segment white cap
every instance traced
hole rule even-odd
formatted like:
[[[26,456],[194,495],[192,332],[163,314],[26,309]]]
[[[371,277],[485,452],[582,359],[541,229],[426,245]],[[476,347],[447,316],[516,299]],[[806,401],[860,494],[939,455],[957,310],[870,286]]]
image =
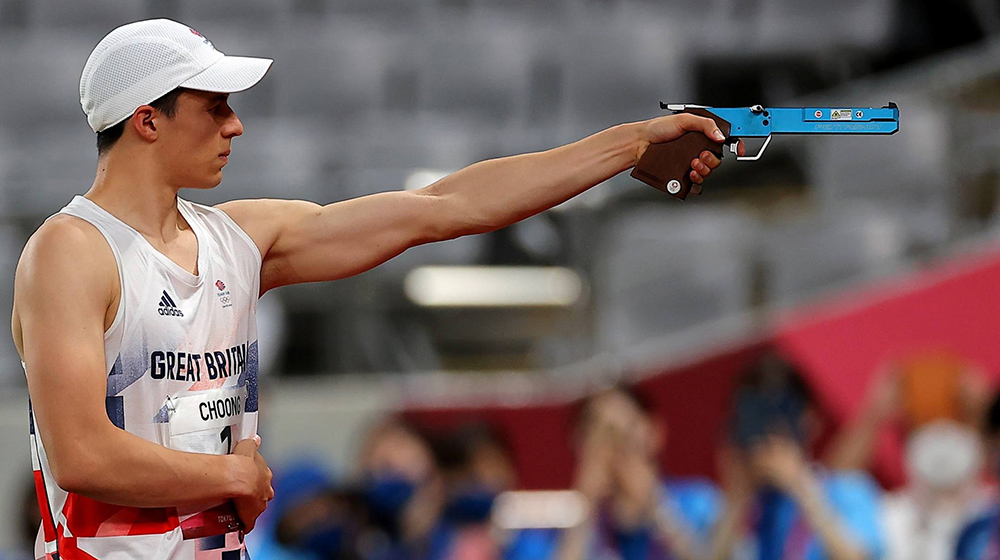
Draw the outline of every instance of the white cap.
[[[139,106],[147,104],[179,87],[211,92],[232,93],[245,90],[253,86],[265,75],[273,61],[269,59],[228,56],[217,50],[207,38],[186,25],[166,19],[157,19],[130,23],[117,28],[104,37],[92,52],[83,70],[80,86],[81,104],[92,130],[100,132],[130,117]]]

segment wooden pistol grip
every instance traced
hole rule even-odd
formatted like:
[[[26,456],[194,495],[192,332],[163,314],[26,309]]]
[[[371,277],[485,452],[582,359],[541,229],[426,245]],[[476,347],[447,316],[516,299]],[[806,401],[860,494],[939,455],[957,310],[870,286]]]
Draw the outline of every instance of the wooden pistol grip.
[[[631,176],[655,188],[682,200],[690,193],[700,195],[701,187],[690,180],[690,162],[707,149],[721,159],[723,155],[723,144],[710,139],[701,132],[691,131],[670,142],[653,144],[649,146],[632,171]],[[724,135],[728,138],[730,133],[730,123],[704,109],[693,108],[682,111],[704,117],[712,118]]]

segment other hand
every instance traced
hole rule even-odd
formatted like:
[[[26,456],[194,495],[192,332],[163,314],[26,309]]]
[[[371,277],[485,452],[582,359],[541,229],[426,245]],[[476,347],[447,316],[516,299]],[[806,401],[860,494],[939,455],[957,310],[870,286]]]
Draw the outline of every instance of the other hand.
[[[716,458],[717,462],[717,469],[725,496],[728,503],[739,506],[748,503],[753,496],[757,488],[753,475],[748,454],[734,445],[728,444],[719,450]]]
[[[250,495],[238,498],[232,500],[237,515],[244,528],[244,532],[249,532],[254,528],[256,520],[266,508],[267,504],[274,496],[274,491],[271,484],[273,473],[259,452],[260,437],[255,437],[239,441],[233,450],[233,455],[241,455],[252,459],[254,468],[254,477],[251,485],[253,490]]]
[[[762,441],[754,445],[750,453],[751,464],[755,473],[760,479],[785,492],[794,495],[805,486],[811,474],[800,445],[790,437],[772,434]]]
[[[616,509],[624,526],[635,528],[653,520],[659,505],[660,488],[656,465],[647,457],[635,451],[631,451],[619,455],[614,462],[615,485],[617,490],[616,501]]]
[[[725,140],[725,136],[712,119],[687,113],[680,113],[657,118],[646,122],[636,159],[638,161],[650,144],[668,142],[676,139],[690,131],[701,132],[711,139],[720,143]],[[695,183],[699,184],[722,162],[711,152],[706,150],[690,162],[691,169],[690,178]],[[738,146],[738,155],[742,156],[746,152],[741,140]]]
[[[901,405],[901,382],[899,372],[894,365],[885,364],[876,375],[876,379],[867,396],[866,411],[872,421],[879,423],[896,419],[900,415]]]
[[[597,504],[610,495],[613,483],[613,474],[614,442],[608,433],[602,430],[593,430],[585,436],[580,454],[580,458],[577,466],[574,487],[593,505]]]

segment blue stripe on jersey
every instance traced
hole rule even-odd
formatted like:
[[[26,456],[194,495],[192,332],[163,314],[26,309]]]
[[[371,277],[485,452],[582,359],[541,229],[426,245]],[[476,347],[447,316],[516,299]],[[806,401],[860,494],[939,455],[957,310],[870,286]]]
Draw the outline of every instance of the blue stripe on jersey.
[[[169,415],[169,410],[167,404],[164,404],[154,417],[152,422],[157,423],[168,423],[170,418]]]
[[[242,387],[246,383],[247,393],[245,408],[245,412],[258,412],[258,369],[259,365],[258,346],[258,341],[254,341],[248,348],[245,369],[238,380],[237,385]]]
[[[108,376],[106,396],[115,396],[120,394],[128,387],[143,377],[148,367],[145,356],[139,354],[135,354],[130,357],[123,358],[121,354],[119,354]]]
[[[226,544],[226,537],[225,533],[220,535],[216,535],[200,538],[197,540],[197,548],[199,551],[214,550],[225,548]]]
[[[106,408],[108,416],[112,423],[119,428],[125,430],[124,405],[124,396],[108,396],[106,399]]]
[[[29,413],[29,434],[34,436],[35,432],[35,427],[33,417],[33,412],[30,397],[28,401]]]

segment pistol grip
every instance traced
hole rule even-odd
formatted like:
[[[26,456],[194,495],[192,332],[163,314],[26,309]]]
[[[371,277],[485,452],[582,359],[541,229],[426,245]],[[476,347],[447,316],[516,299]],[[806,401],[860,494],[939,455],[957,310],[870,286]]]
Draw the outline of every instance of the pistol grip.
[[[701,194],[701,186],[693,184],[690,178],[690,162],[699,156],[702,151],[708,150],[721,159],[723,155],[723,143],[716,142],[699,132],[691,131],[670,142],[653,144],[649,146],[632,171],[631,176],[655,188],[682,200],[690,193]],[[682,111],[705,117],[712,118],[723,133],[728,139],[730,132],[730,123],[704,109],[693,108]]]

